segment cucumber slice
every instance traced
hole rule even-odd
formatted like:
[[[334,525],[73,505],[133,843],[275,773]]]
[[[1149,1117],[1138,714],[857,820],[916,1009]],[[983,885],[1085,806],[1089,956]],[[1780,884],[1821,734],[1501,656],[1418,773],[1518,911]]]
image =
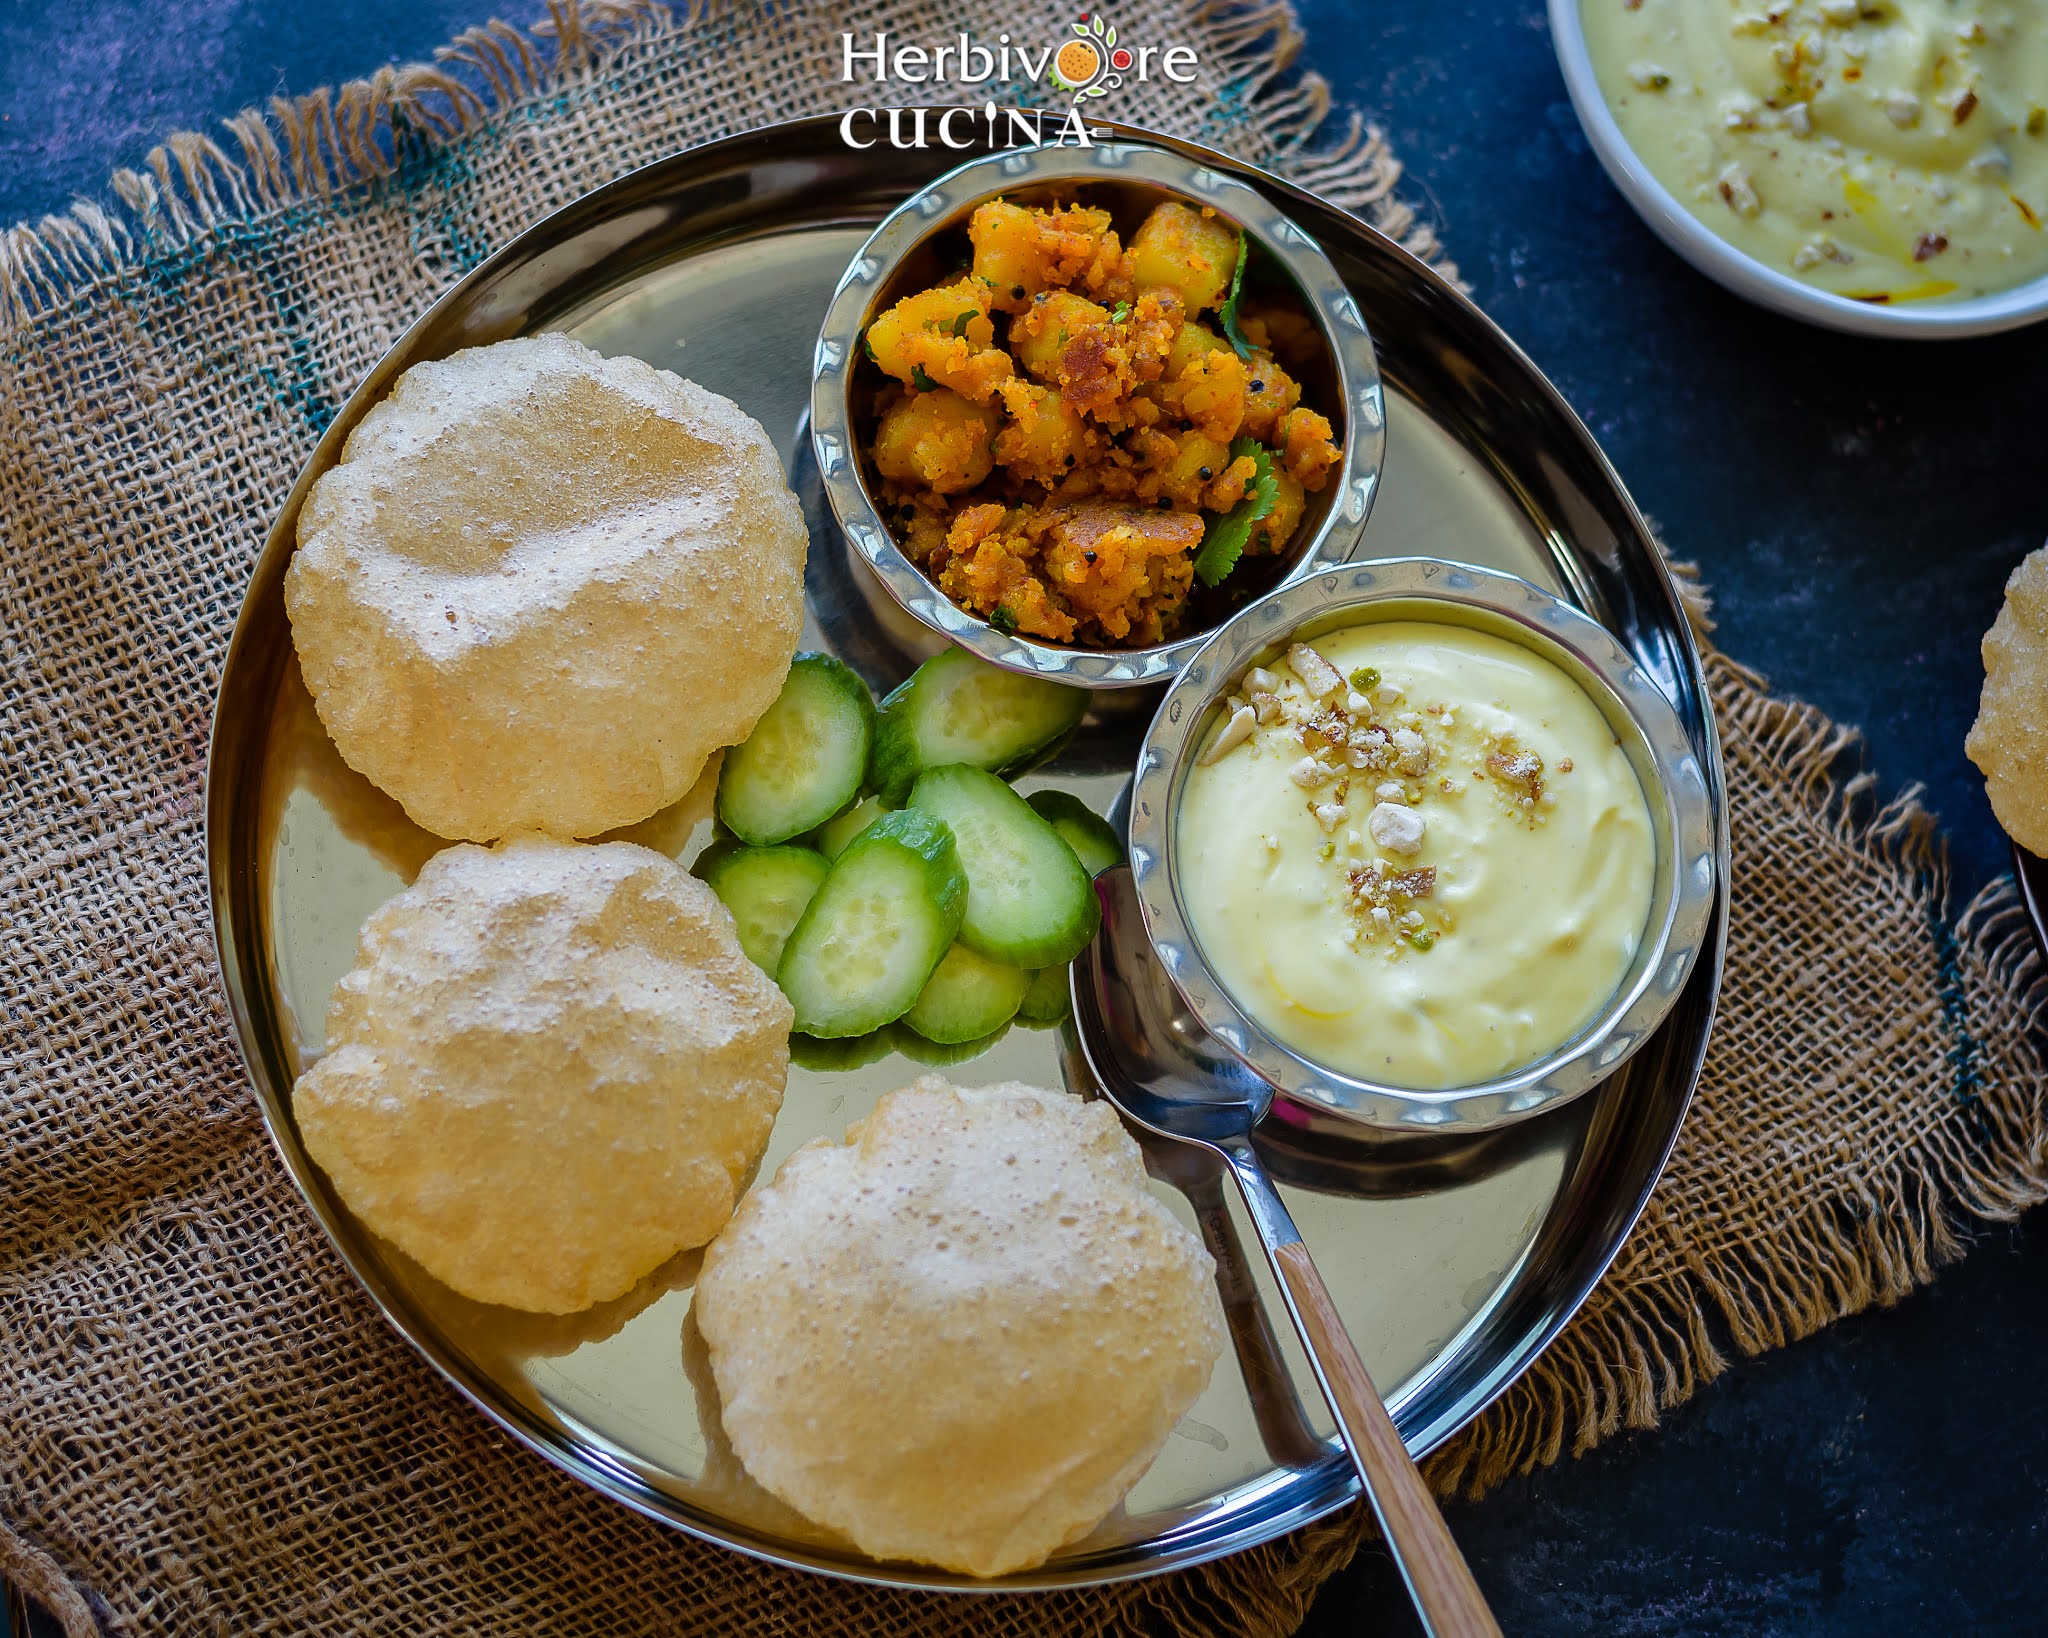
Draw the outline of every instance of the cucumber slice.
[[[961,1044],[988,1035],[1014,1018],[1033,978],[1026,970],[989,960],[956,942],[939,962],[914,1005],[905,1013],[901,1022],[928,1040],[941,1044]]]
[[[829,859],[835,859],[851,841],[887,810],[878,797],[870,795],[845,812],[830,820],[820,827],[815,840],[818,850]]]
[[[821,854],[804,847],[781,846],[765,848],[742,847],[720,850],[706,863],[700,862],[699,873],[733,915],[742,947],[748,958],[772,976],[778,968],[788,938],[830,870],[830,864]]]
[[[966,764],[1000,773],[1014,772],[1071,731],[1086,713],[1088,692],[1002,670],[955,646],[927,661],[883,701],[877,725],[870,783],[887,803],[900,804],[921,773],[941,765]]]
[[[1092,882],[1074,852],[1058,833],[1001,779],[979,768],[957,765],[926,771],[912,789],[910,811],[923,811],[944,822],[953,835],[969,888],[958,936],[972,951],[1025,969],[1057,965],[1070,960],[1092,938],[1101,914]]]
[[[1123,842],[1108,822],[1070,793],[1055,788],[1032,792],[1028,799],[1029,805],[1052,825],[1073,850],[1092,877],[1124,861]]]
[[[959,930],[968,888],[953,837],[945,824],[921,809],[884,814],[841,852],[788,939],[775,978],[795,1009],[794,1030],[825,1039],[861,1035],[899,1017],[914,1003]]]
[[[720,820],[744,841],[757,846],[775,845],[817,827],[853,803],[864,780],[874,737],[874,703],[864,683],[840,661],[823,654],[800,654],[794,659],[781,692],[744,742],[726,752],[718,784],[717,811]]]
[[[1069,981],[1070,964],[1040,969],[1034,976],[1018,1008],[1017,1016],[1027,1022],[1041,1024],[1057,1023],[1064,1019],[1071,1009]]]

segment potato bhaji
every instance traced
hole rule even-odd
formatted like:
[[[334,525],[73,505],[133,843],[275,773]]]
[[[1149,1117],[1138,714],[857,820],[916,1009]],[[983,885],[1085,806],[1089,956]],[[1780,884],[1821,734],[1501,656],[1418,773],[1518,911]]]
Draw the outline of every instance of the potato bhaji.
[[[1297,304],[1254,303],[1243,294],[1246,237],[1214,210],[1169,199],[1154,207],[1125,244],[1105,209],[1075,203],[1037,208],[998,199],[977,207],[968,226],[973,261],[952,280],[903,297],[868,325],[864,350],[888,379],[877,395],[871,453],[881,507],[910,558],[958,605],[1006,632],[1096,648],[1147,648],[1175,637],[1196,582],[1217,586],[1245,556],[1280,554],[1342,460],[1330,419],[1302,401],[1301,375],[1322,351],[1321,333]]]

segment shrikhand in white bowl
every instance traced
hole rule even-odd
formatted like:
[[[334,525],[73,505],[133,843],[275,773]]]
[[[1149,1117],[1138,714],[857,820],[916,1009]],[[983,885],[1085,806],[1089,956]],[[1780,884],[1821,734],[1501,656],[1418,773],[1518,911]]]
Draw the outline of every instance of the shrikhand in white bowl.
[[[1851,334],[1928,339],[1991,334],[2048,318],[2048,0],[1602,0],[1548,0],[1554,45],[1575,111],[1604,170],[1653,231],[1694,266],[1732,291],[1776,312]]]

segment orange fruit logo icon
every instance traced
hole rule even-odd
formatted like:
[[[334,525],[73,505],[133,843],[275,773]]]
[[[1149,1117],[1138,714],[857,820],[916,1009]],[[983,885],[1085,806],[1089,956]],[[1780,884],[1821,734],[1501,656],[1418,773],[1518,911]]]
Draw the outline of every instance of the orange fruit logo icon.
[[[1083,86],[1095,77],[1100,67],[1100,57],[1094,45],[1086,41],[1076,39],[1067,41],[1060,48],[1055,61],[1055,67],[1061,78],[1072,86]]]

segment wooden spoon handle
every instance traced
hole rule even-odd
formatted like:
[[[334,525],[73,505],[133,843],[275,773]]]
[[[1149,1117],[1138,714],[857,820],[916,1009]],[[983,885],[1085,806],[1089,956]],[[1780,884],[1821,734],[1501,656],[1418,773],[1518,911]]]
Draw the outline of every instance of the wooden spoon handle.
[[[1435,1502],[1364,1367],[1328,1291],[1304,1244],[1297,1242],[1273,1248],[1274,1260],[1308,1340],[1319,1359],[1320,1372],[1372,1505],[1428,1630],[1440,1638],[1500,1638],[1500,1630]]]

